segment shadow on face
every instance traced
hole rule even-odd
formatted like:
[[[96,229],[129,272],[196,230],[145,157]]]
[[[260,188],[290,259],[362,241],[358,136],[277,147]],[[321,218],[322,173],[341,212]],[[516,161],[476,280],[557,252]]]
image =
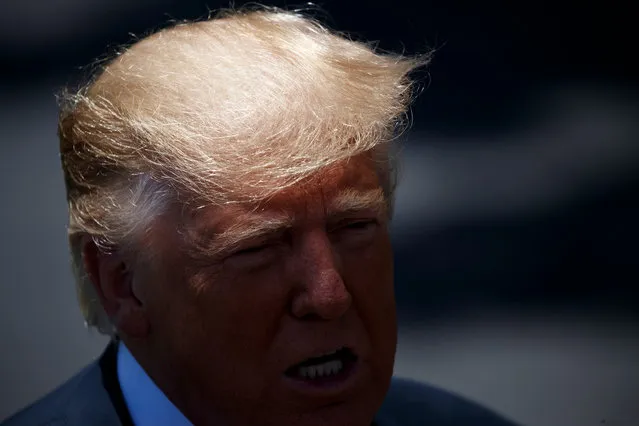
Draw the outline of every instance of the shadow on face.
[[[150,325],[148,335],[139,339],[122,338],[166,395],[196,424],[209,424],[219,420],[230,425],[369,425],[384,397],[392,374],[396,340],[396,328],[392,273],[392,257],[387,228],[386,201],[372,160],[362,156],[324,171],[258,205],[233,204],[220,207],[205,207],[186,215],[166,216],[155,225],[149,242],[155,251],[154,260],[136,274],[138,296]]]

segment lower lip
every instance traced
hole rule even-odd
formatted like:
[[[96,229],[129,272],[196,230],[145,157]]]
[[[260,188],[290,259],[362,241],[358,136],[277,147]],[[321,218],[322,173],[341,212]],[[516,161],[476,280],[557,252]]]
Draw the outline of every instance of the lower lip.
[[[330,376],[311,379],[304,379],[300,377],[292,377],[285,375],[284,378],[288,386],[298,393],[314,397],[323,397],[340,396],[348,392],[356,387],[362,369],[360,364],[360,359],[347,363],[339,373]]]

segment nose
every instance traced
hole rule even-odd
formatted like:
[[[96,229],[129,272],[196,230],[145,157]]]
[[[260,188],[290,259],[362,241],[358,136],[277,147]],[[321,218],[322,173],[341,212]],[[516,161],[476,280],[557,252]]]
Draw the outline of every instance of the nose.
[[[309,319],[332,320],[342,317],[348,310],[352,303],[352,298],[343,280],[339,270],[339,261],[336,257],[331,243],[326,233],[317,233],[306,240],[300,248],[298,259],[298,274],[299,289],[296,293],[292,302],[292,314],[299,319]]]

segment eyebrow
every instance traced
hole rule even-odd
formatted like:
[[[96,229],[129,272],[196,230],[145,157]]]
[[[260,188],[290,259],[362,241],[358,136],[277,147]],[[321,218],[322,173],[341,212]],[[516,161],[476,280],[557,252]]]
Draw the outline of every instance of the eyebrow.
[[[294,224],[294,218],[283,213],[265,217],[248,213],[240,213],[235,223],[221,232],[206,236],[198,235],[192,235],[192,253],[199,257],[204,256],[208,258],[217,256],[230,251],[247,241],[256,241],[274,238],[283,234],[292,228]],[[363,191],[350,188],[346,188],[340,192],[329,201],[326,210],[329,221],[356,213],[369,212],[383,219],[387,212],[387,203],[382,188]]]
[[[350,187],[339,192],[330,202],[327,209],[328,216],[339,216],[366,211],[370,211],[383,218],[387,213],[387,201],[382,189],[380,188],[365,191],[357,190]]]
[[[237,247],[245,241],[266,239],[281,235],[292,227],[293,221],[290,216],[282,215],[267,217],[260,217],[248,215],[245,219],[239,220],[233,225],[221,232],[203,238],[195,237],[193,243],[193,251],[200,256],[213,257],[232,250]]]

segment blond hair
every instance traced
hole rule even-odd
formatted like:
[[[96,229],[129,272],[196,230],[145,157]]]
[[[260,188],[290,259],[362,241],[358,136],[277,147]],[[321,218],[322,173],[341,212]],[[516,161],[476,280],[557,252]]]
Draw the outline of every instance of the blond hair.
[[[109,334],[113,331],[83,266],[79,236],[88,234],[104,246],[126,246],[155,218],[178,193],[182,201],[218,204],[260,201],[332,164],[364,152],[377,152],[387,198],[392,201],[393,167],[388,152],[389,142],[403,130],[412,92],[408,73],[427,61],[426,57],[409,58],[399,55],[376,53],[371,46],[331,32],[317,22],[293,12],[271,9],[267,10],[226,12],[211,20],[179,24],[160,31],[136,43],[103,66],[89,84],[74,93],[64,94],[59,123],[60,151],[65,177],[70,218],[69,235],[79,299],[87,324]]]

